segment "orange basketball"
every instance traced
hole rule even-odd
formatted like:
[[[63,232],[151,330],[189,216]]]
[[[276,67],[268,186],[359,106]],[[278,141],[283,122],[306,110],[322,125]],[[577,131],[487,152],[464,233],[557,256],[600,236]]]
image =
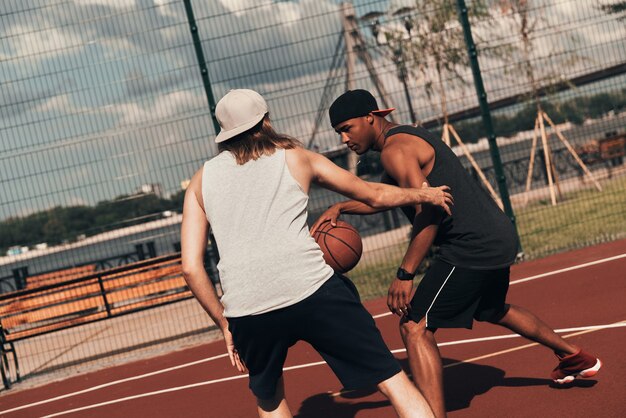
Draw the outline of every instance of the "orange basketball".
[[[362,254],[362,240],[357,230],[351,225],[344,221],[338,220],[335,227],[331,226],[330,221],[323,222],[313,236],[315,240],[321,248],[326,263],[332,267],[335,272],[340,273],[344,273],[354,268],[360,259]]]

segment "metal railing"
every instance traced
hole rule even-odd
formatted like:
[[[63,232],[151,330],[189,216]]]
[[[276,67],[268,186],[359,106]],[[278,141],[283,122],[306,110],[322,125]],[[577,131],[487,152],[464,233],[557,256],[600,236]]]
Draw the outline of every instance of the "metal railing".
[[[0,319],[3,335],[3,359],[10,352],[13,357],[13,364],[3,364],[4,369],[17,381],[21,378],[16,347],[16,342],[45,335],[51,333],[159,307],[189,299],[193,297],[181,275],[180,254],[173,254],[102,271],[77,278],[17,291],[0,295]]]

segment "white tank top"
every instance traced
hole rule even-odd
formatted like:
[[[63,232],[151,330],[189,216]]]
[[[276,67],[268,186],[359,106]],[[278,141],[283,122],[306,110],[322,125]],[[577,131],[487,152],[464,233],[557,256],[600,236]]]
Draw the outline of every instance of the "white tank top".
[[[218,266],[223,293],[221,300],[225,308],[224,317],[236,317],[265,313],[292,305],[308,297],[333,275],[333,271],[324,261],[320,248],[310,235],[307,223],[307,210],[308,196],[290,173],[285,158],[285,150],[277,149],[272,156],[264,156],[240,166],[229,151],[222,152],[204,164],[202,182],[202,193],[207,219],[211,226],[219,249],[220,259]]]

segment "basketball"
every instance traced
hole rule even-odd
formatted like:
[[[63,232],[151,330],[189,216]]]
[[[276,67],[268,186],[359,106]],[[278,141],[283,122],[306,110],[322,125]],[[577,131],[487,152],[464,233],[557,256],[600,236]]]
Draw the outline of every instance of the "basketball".
[[[362,252],[362,240],[357,230],[351,225],[344,221],[338,220],[337,224],[334,228],[329,221],[322,223],[314,235],[314,238],[322,250],[324,259],[328,265],[332,267],[335,272],[340,273],[345,273],[354,268],[361,258]]]

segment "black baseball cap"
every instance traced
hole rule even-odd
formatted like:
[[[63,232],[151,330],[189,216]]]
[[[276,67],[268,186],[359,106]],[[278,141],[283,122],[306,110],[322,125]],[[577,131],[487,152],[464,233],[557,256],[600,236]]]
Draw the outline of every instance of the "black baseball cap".
[[[369,91],[361,89],[347,91],[338,97],[332,104],[329,109],[329,113],[331,126],[336,126],[340,123],[353,118],[365,116],[371,113],[383,117],[392,112],[396,108],[379,109],[375,98]]]

